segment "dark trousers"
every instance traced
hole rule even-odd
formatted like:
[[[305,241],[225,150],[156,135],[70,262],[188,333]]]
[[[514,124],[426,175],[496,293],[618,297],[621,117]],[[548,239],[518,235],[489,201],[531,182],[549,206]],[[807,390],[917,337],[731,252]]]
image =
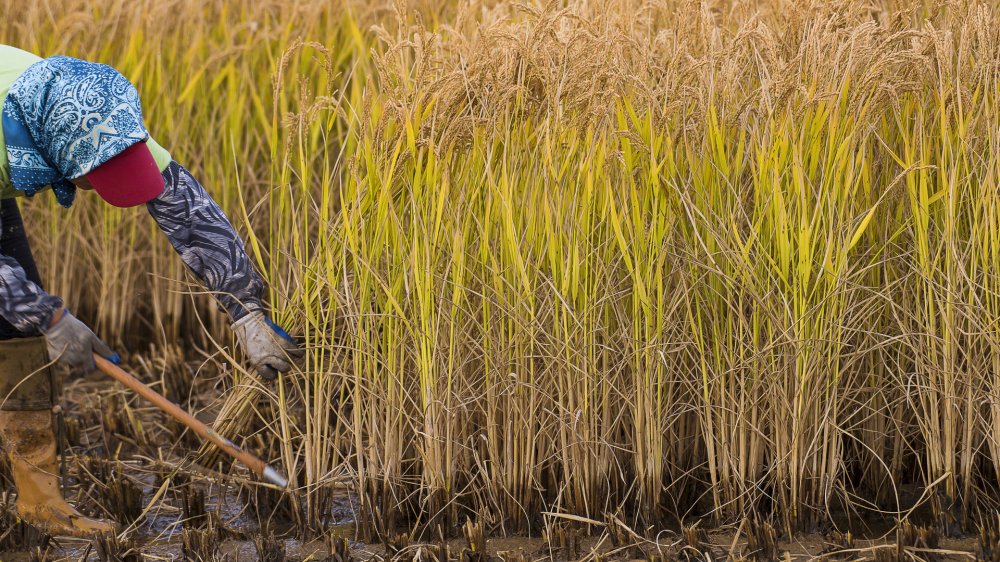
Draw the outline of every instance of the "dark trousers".
[[[15,198],[0,200],[0,254],[14,259],[24,270],[28,279],[41,287],[41,280],[33,258],[17,203]],[[7,340],[17,338],[32,337],[32,334],[24,334],[0,316],[0,340]]]

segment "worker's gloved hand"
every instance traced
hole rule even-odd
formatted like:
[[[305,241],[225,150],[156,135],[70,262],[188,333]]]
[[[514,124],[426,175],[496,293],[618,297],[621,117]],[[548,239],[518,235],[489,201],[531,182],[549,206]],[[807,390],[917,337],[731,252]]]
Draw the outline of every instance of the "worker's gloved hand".
[[[113,351],[87,326],[65,309],[60,318],[51,325],[44,333],[50,359],[69,368],[73,372],[82,372],[87,373],[96,369],[93,354],[97,353],[116,364],[120,362],[118,354]]]
[[[301,358],[305,353],[298,345],[282,328],[275,324],[266,316],[259,311],[249,313],[233,325],[236,336],[258,374],[263,379],[269,381],[274,380],[279,372],[286,372],[292,368],[291,359],[296,358]]]

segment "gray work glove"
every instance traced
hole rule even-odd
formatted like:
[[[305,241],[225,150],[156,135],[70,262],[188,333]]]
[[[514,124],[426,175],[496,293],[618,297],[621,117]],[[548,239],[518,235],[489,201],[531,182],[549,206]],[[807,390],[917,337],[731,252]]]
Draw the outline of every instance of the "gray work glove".
[[[282,328],[275,324],[266,316],[259,311],[249,313],[232,325],[239,342],[259,376],[266,381],[273,381],[279,372],[288,372],[291,368],[293,358],[301,358],[305,353],[298,345]]]
[[[50,359],[69,368],[73,372],[81,372],[88,373],[96,369],[93,356],[95,352],[116,364],[121,363],[118,354],[111,350],[103,341],[98,338],[90,328],[66,310],[61,318],[44,332],[46,342]]]

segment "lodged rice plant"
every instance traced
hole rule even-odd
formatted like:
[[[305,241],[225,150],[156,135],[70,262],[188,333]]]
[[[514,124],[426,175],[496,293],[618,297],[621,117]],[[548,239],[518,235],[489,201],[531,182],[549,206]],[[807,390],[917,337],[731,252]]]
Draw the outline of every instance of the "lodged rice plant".
[[[268,2],[111,2],[93,6],[81,0],[45,0],[0,22],[0,40],[43,54],[65,53],[112,63],[138,83],[152,133],[215,194],[242,232],[269,285],[274,315],[301,337],[308,354],[298,369],[266,387],[237,368],[216,427],[270,445],[298,491],[287,498],[301,533],[321,532],[336,489],[348,484],[359,497],[362,525],[374,539],[410,530],[456,529],[470,515],[494,532],[537,532],[550,513],[657,528],[707,516],[718,522],[769,520],[788,533],[812,529],[844,512],[906,513],[906,489],[928,499],[942,526],[970,525],[974,509],[997,508],[1000,341],[1000,194],[997,190],[999,14],[991,3],[957,2],[942,7],[852,1],[674,2],[668,0],[438,3]],[[139,211],[112,210],[88,198],[63,215],[44,199],[24,205],[49,286],[121,344],[178,340],[236,366],[220,313],[186,283],[179,263]]]

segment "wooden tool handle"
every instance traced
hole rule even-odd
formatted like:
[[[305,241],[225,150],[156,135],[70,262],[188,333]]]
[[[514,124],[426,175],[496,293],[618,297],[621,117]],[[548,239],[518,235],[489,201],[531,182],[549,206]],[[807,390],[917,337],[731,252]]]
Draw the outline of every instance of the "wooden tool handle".
[[[260,475],[273,484],[283,487],[287,487],[287,480],[265,462],[252,454],[243,450],[229,440],[217,434],[208,426],[202,422],[107,359],[95,353],[94,357],[98,369],[137,393],[152,404],[189,428],[203,439],[210,441],[253,471]]]

